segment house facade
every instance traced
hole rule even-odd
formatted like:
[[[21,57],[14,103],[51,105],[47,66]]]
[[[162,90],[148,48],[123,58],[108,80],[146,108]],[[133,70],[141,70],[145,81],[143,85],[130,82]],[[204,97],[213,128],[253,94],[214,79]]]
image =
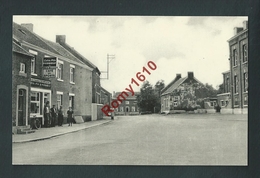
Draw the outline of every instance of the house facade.
[[[13,39],[12,52],[12,57],[13,61],[12,62],[12,124],[14,127],[17,126],[24,126],[29,124],[29,120],[28,120],[30,113],[31,107],[30,109],[31,86],[30,82],[31,74],[31,60],[33,56],[20,46],[20,44],[14,40]]]
[[[102,89],[100,81],[100,76],[101,72],[99,70],[97,66],[96,66],[72,47],[66,43],[66,36],[64,35],[56,35],[56,42],[58,43],[72,54],[82,61],[83,63],[93,69],[92,72],[92,77],[91,75],[92,83],[92,103],[102,104],[101,103],[101,98],[103,98],[103,96],[101,96],[102,92],[101,93]]]
[[[184,111],[189,110],[193,110],[197,107],[197,103],[196,90],[197,89],[203,85],[200,81],[195,78],[193,72],[188,72],[188,77],[183,77],[182,79],[181,74],[177,74],[174,80],[167,85],[166,87],[161,90],[161,113],[168,113],[175,110],[182,110]]]
[[[30,89],[28,90],[29,94],[30,108],[28,116],[31,118],[35,116],[41,119],[42,125],[46,125],[46,121],[43,118],[43,109],[46,102],[49,101],[51,107],[56,104],[56,108],[62,106],[65,112],[70,107],[74,109],[74,114],[84,117],[91,115],[92,89],[92,82],[91,78],[93,69],[89,67],[67,51],[67,50],[57,43],[51,42],[42,38],[33,32],[33,24],[19,25],[13,22],[13,38],[21,44],[22,48],[32,56],[30,67]],[[50,68],[50,66],[46,68],[44,67],[46,59],[53,59],[54,68]],[[67,122],[65,118],[63,122]],[[26,123],[27,126],[30,123]]]
[[[235,111],[240,113],[243,112],[247,113],[248,103],[248,21],[243,21],[243,27],[234,27],[234,36],[228,40],[229,46],[229,51],[230,57],[229,59],[230,69],[227,73],[223,73],[223,83],[225,87],[225,90],[223,94],[218,95],[218,102],[223,103],[221,102],[228,98],[229,103],[228,108],[235,109]]]
[[[120,103],[119,107],[115,109],[115,115],[135,115],[139,114],[139,108],[137,104],[137,96],[141,93],[139,92],[133,92],[135,93],[134,97],[130,92],[126,92],[128,93],[128,97],[126,97],[126,99],[121,102],[123,103]],[[118,96],[119,94],[120,96],[121,92],[113,92],[113,99],[111,100],[116,100]]]

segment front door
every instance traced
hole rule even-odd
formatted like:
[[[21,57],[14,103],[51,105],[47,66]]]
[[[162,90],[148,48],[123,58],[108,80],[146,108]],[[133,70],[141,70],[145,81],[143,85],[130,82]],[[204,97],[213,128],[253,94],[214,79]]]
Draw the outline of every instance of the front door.
[[[18,126],[22,126],[26,125],[26,90],[24,89],[19,89],[18,102]]]

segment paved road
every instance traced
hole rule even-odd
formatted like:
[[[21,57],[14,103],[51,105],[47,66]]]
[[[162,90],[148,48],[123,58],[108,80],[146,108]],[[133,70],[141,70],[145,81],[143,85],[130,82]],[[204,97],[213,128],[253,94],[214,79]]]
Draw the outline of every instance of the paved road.
[[[217,115],[181,114],[179,115],[170,115],[166,116],[158,115],[127,116],[118,118],[108,124],[103,125],[46,140],[27,143],[17,143],[13,144],[13,164],[30,164],[51,165],[55,164],[70,165],[247,165],[247,115]]]

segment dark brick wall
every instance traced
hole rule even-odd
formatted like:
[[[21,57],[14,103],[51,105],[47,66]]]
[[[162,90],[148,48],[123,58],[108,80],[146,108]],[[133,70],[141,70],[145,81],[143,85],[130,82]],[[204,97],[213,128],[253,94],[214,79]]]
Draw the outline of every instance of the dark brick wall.
[[[91,113],[91,108],[88,106],[91,104],[92,100],[91,95],[92,97],[92,91],[91,93],[92,88],[91,75],[92,75],[91,71],[76,64],[72,64],[75,65],[74,84],[70,83],[70,65],[71,63],[64,60],[60,59],[63,63],[63,81],[58,81],[57,78],[52,78],[50,79],[51,83],[51,105],[56,105],[57,107],[57,91],[62,92],[63,92],[63,99],[62,103],[65,114],[65,118],[66,117],[66,113],[69,107],[69,93],[71,93],[75,94],[74,99],[74,114],[77,115],[90,115]],[[36,51],[39,53],[36,57],[36,70],[37,78],[43,78],[42,67],[42,61],[45,55],[48,55],[34,49],[31,50]],[[64,122],[68,119],[64,118]],[[25,48],[28,50],[29,52],[29,48]]]
[[[247,44],[248,47],[248,31],[244,33],[243,33],[230,41],[229,42],[229,49],[231,58],[230,59],[231,82],[230,85],[231,90],[231,94],[233,97],[233,104],[232,102],[233,107],[238,108],[247,107],[247,95],[248,95],[247,91],[244,90],[244,72],[248,73],[248,62],[243,62],[243,45],[246,44]],[[238,93],[235,93],[235,89],[233,86],[233,91],[232,88],[232,83],[234,85],[234,77],[236,74],[238,81]],[[235,67],[234,64],[233,50],[236,49],[237,53],[237,64]]]
[[[17,86],[20,85],[24,85],[28,87],[28,96],[25,97],[28,97],[28,116],[29,118],[30,110],[30,84],[31,70],[30,65],[31,67],[31,57],[24,55],[19,53],[13,52],[12,59],[12,121],[15,122],[16,120],[16,114],[18,98],[17,93]],[[20,63],[24,63],[26,67],[26,71],[25,74],[21,74],[19,73],[20,69]],[[24,117],[24,121],[25,123],[25,119]]]

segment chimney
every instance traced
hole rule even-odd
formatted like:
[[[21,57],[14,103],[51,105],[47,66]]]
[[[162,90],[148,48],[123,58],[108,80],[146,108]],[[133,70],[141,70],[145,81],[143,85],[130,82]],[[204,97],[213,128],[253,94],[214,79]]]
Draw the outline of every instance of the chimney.
[[[113,96],[111,97],[115,97],[116,92],[114,90],[113,92]]]
[[[61,44],[66,42],[66,36],[64,35],[56,35],[56,43],[57,43]]]
[[[241,27],[235,27],[234,30],[234,35],[235,35],[242,31],[244,29]]]
[[[188,77],[189,79],[193,79],[194,77],[194,73],[192,72],[188,72]]]
[[[181,78],[181,74],[176,74],[176,79],[180,79]]]
[[[32,32],[33,32],[33,24],[31,23],[22,23],[21,26],[25,27],[27,29]]]
[[[243,30],[248,29],[248,21],[243,21]]]

